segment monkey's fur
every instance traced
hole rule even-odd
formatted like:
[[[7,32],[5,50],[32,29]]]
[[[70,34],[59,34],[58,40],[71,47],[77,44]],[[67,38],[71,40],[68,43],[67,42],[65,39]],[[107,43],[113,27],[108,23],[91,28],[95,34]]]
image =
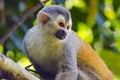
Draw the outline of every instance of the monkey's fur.
[[[105,64],[91,47],[91,46],[82,40],[75,32],[71,30],[72,24],[72,20],[70,12],[64,8],[59,6],[51,5],[53,6],[49,6],[45,7],[38,13],[37,18],[37,25],[29,30],[25,36],[24,40],[24,44],[27,54],[28,57],[34,66],[36,70],[44,80],[114,80],[112,75],[110,71]]]

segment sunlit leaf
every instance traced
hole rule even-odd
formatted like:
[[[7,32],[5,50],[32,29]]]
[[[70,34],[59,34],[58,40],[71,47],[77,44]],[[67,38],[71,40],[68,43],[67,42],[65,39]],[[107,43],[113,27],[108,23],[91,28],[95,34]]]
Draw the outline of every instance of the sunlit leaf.
[[[86,4],[84,0],[66,0],[65,6],[69,9],[73,7],[73,6],[78,8],[82,8],[86,6]],[[68,5],[68,3],[69,3],[69,4]]]
[[[10,57],[8,58],[14,59],[15,56],[13,51],[8,51],[7,53],[7,57]]]
[[[4,48],[3,50],[3,45],[0,45],[0,53],[4,53],[3,52]]]
[[[86,24],[82,23],[79,23],[78,26],[78,31],[77,32],[80,37],[84,40],[89,43],[91,43],[93,39],[93,34],[91,28],[89,28]]]
[[[78,7],[78,8],[85,7],[86,6],[86,2],[85,4],[84,0],[73,0],[75,1],[71,1],[73,2],[73,6]]]
[[[112,4],[113,2],[113,0],[104,0],[106,4]]]
[[[34,26],[38,23],[37,22],[35,19],[33,22],[33,26]]]
[[[106,21],[104,24],[104,25],[106,28],[110,28],[111,26],[111,22],[110,21]]]
[[[47,6],[52,4],[52,0],[50,0],[44,5],[48,5]],[[43,0],[43,1],[44,1],[45,0]]]
[[[114,20],[113,25],[113,26],[115,30],[116,31],[120,31],[120,20]]]
[[[27,66],[31,64],[31,62],[27,59],[29,58],[24,57],[22,58],[17,62],[21,67],[25,68]],[[31,67],[32,69],[34,68],[32,67]]]
[[[21,58],[26,57],[24,53],[18,51],[18,52],[15,53],[15,61],[18,62]]]
[[[66,0],[65,5],[66,8],[71,9],[73,5],[72,0]],[[68,5],[68,3],[69,3],[69,4]]]
[[[106,17],[110,20],[114,20],[116,17],[116,15],[113,9],[110,5],[106,5],[104,9],[104,13]]]

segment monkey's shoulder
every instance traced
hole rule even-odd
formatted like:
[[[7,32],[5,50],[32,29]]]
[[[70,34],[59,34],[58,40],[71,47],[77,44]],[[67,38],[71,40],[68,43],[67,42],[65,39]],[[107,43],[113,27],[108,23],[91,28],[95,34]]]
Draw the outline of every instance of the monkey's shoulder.
[[[84,42],[81,38],[75,31],[71,30],[71,31],[68,35],[68,36],[66,40],[68,42],[66,42],[69,47],[77,49],[77,52],[79,48],[82,48],[83,42]]]
[[[39,37],[39,31],[37,30],[39,30],[37,26],[33,27],[27,31],[26,35],[25,35],[23,40],[24,44],[24,45],[28,45],[34,43],[35,42],[37,38],[35,37]]]

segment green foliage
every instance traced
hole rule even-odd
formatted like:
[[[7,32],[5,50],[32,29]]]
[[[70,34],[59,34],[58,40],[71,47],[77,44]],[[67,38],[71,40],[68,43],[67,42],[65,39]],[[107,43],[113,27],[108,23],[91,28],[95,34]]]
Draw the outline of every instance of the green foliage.
[[[0,53],[3,53],[3,45],[0,45]]]
[[[50,0],[49,1],[46,5],[56,4],[58,5],[62,5],[69,9],[71,13],[72,17],[73,25],[72,27],[74,31],[76,31],[81,38],[91,44],[93,47],[99,54],[103,59],[114,74],[116,78],[115,80],[120,80],[120,62],[119,64],[120,58],[120,0],[52,0],[54,1]],[[13,60],[15,61],[23,67],[24,67],[30,64],[30,63],[24,54],[25,52],[23,48],[24,48],[22,42],[23,37],[28,29],[35,25],[36,25],[36,20],[35,20],[37,12],[36,12],[28,19],[16,30],[14,32],[4,44],[5,45],[0,45],[0,53],[4,53],[5,54]],[[0,24],[0,37],[2,37],[13,23],[17,21],[25,12],[39,2],[39,0],[5,0],[5,4],[6,24]]]
[[[78,31],[77,32],[79,36],[80,34],[80,37],[86,41],[86,42],[91,43],[93,39],[93,36],[92,29],[85,24],[83,23],[79,23],[78,26]]]
[[[119,72],[120,68],[120,62],[119,64],[120,59],[120,55],[119,54],[115,54],[113,51],[109,50],[106,49],[105,51],[105,49],[99,52],[101,57],[102,57],[105,62],[112,71],[116,78],[119,78],[115,80],[120,80],[120,75],[119,77],[120,74],[120,70]]]

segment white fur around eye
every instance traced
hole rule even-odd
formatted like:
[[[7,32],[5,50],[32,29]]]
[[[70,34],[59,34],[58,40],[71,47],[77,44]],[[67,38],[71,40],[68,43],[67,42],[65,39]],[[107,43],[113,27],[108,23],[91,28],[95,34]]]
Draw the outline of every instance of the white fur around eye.
[[[57,19],[61,19],[65,20],[65,19],[63,15],[59,15],[57,18]]]
[[[65,19],[64,16],[60,15],[57,17],[57,21],[60,22],[60,21],[64,23],[65,23]]]

